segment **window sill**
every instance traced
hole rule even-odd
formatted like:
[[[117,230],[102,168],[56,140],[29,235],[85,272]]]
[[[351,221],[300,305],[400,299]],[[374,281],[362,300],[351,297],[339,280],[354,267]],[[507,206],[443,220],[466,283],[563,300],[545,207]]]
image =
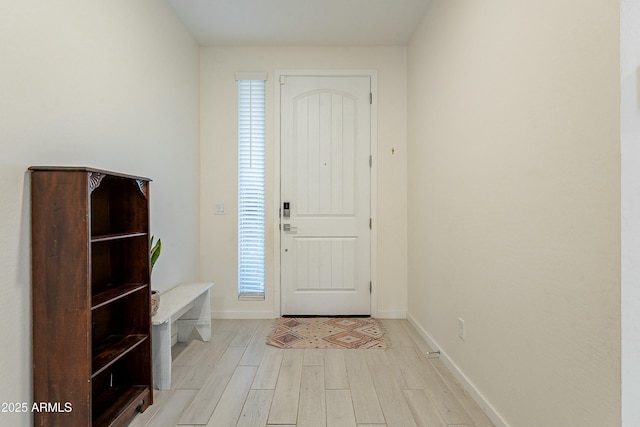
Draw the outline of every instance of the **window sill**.
[[[241,301],[264,301],[266,297],[262,294],[243,294],[238,296],[238,300]]]

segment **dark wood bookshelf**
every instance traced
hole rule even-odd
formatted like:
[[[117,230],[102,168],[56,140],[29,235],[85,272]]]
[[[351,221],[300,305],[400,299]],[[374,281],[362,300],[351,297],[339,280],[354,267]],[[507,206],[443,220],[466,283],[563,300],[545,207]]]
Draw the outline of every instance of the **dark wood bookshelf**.
[[[100,374],[107,368],[148,339],[148,335],[128,335],[126,336],[110,336],[94,349],[92,364],[92,378]]]
[[[127,425],[131,419],[130,414],[142,411],[145,404],[145,399],[150,393],[149,387],[145,386],[116,386],[108,389],[94,398],[94,405],[97,409],[96,413],[98,414],[93,420],[93,427],[105,427],[115,425]]]
[[[113,240],[123,239],[127,239],[136,237],[147,236],[147,233],[121,233],[106,235],[95,236],[91,238],[91,242],[94,243],[103,242]]]
[[[115,286],[111,287],[104,291],[92,297],[92,310],[99,308],[107,304],[109,304],[134,292],[141,291],[148,285],[144,284],[127,284],[125,285]]]
[[[153,401],[152,383],[149,242],[149,179],[130,175],[83,167],[31,167],[32,259],[34,402],[70,402],[71,412],[34,412],[34,424],[40,426],[126,426],[137,412],[143,412]]]

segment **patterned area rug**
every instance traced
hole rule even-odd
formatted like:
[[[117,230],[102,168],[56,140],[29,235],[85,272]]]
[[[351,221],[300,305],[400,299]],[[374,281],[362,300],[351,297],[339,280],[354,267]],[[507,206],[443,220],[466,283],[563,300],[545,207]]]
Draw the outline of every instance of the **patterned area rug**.
[[[281,318],[276,321],[267,339],[267,344],[281,348],[312,349],[333,349],[342,348],[351,349],[388,348],[390,344],[385,336],[385,330],[381,323],[371,318],[358,318],[338,317],[334,318],[322,317],[313,317],[309,318]]]

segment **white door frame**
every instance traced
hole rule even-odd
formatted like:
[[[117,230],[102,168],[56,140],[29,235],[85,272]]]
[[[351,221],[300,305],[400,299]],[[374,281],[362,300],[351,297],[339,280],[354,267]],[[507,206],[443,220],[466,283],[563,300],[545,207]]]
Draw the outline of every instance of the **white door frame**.
[[[370,275],[372,283],[371,301],[371,317],[378,317],[377,302],[377,71],[373,70],[275,70],[274,77],[275,86],[274,91],[274,196],[273,204],[274,210],[273,234],[274,238],[274,312],[277,316],[281,316],[281,264],[280,218],[278,214],[280,208],[281,136],[280,122],[281,118],[281,109],[280,84],[281,76],[305,76],[309,77],[346,76],[362,76],[371,78],[371,92],[373,96],[371,106],[371,147],[372,161],[370,183],[371,194],[370,201],[370,209],[372,221],[370,257]]]

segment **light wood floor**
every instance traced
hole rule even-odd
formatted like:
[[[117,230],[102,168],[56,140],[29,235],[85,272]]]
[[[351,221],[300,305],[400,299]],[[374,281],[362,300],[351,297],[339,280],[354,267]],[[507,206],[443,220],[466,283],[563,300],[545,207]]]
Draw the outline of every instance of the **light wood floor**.
[[[424,353],[431,350],[406,320],[382,320],[392,341],[392,348],[384,350],[284,350],[265,345],[265,339],[273,320],[213,320],[212,341],[207,343],[194,339],[185,344],[179,343],[173,348],[172,387],[169,391],[154,391],[154,404],[133,419],[129,427],[152,426],[246,426],[253,427],[276,426],[383,427],[439,426],[443,427],[494,426],[457,382],[440,360],[426,357]]]

